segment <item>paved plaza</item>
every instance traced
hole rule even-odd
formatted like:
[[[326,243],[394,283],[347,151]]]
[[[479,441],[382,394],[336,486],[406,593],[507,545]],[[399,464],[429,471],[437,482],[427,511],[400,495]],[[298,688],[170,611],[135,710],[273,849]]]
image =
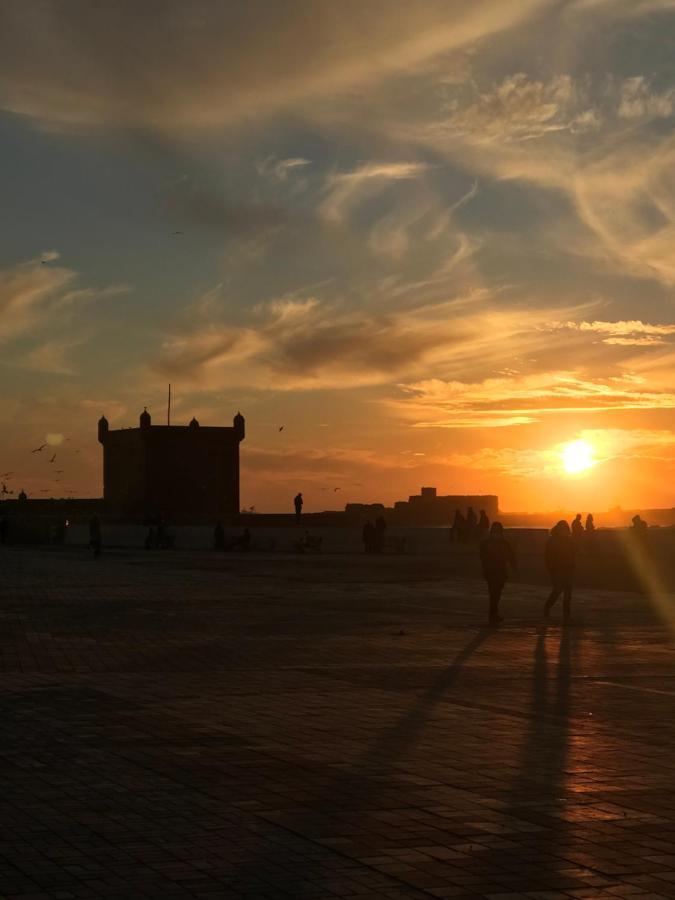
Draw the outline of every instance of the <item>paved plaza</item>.
[[[506,622],[498,629],[485,629],[486,602],[482,583],[453,576],[450,562],[441,558],[232,556],[204,553],[106,553],[96,561],[80,550],[1,549],[0,558],[2,694],[0,890],[1,898],[160,897],[398,900],[402,898],[638,898],[675,897],[675,653],[673,632],[643,595],[580,590],[575,602],[576,628],[561,629],[558,609],[547,626],[539,619],[545,587],[509,585],[503,603]]]

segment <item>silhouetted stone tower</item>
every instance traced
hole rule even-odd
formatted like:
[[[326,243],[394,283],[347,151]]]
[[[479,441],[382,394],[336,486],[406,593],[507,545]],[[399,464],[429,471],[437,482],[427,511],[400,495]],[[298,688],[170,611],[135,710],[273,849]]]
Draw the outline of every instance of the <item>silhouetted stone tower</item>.
[[[235,416],[232,427],[204,427],[194,418],[185,426],[153,425],[150,413],[145,409],[140,416],[138,428],[111,430],[105,415],[98,421],[98,439],[104,450],[104,499],[109,508],[117,511],[151,514],[159,513],[211,519],[215,516],[231,516],[239,513],[239,445],[245,436],[245,419],[240,413]]]

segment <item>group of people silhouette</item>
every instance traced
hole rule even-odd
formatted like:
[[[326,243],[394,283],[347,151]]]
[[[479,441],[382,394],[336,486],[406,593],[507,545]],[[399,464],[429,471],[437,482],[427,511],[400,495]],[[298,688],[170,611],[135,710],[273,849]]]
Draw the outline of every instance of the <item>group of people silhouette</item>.
[[[485,510],[481,510],[478,517],[473,509],[470,505],[467,509],[466,517],[459,509],[456,510],[453,522],[450,531],[450,542],[466,543],[481,540],[487,535],[490,528],[490,521]]]
[[[582,514],[578,513],[572,522],[571,527],[571,533],[574,538],[578,540],[582,538],[585,535],[591,535],[595,533],[595,527],[593,514],[589,513],[586,518],[585,525],[582,521]]]
[[[487,584],[489,604],[488,617],[490,625],[497,625],[503,621],[500,611],[500,604],[506,581],[519,570],[514,547],[506,537],[502,523],[497,521],[491,524],[484,509],[477,517],[472,507],[468,507],[466,515],[457,509],[450,532],[450,540],[461,543],[478,542],[482,574]],[[544,620],[562,596],[562,625],[572,624],[571,607],[576,558],[587,542],[593,539],[596,531],[593,513],[588,513],[584,523],[579,512],[570,524],[563,518],[552,528],[545,544],[544,561],[552,586],[542,610]],[[373,521],[367,520],[363,526],[362,537],[365,552],[377,554],[385,552],[386,520],[380,515]],[[227,541],[223,525],[219,520],[214,528],[213,545],[216,550],[250,550],[252,542],[251,532],[247,527],[235,539]],[[162,517],[158,516],[150,525],[146,543],[148,549],[170,545],[163,540],[166,534]],[[101,522],[96,514],[89,519],[89,544],[95,558],[100,555],[102,547]],[[634,515],[629,532],[634,542],[644,543],[649,525],[638,515]],[[304,539],[294,549],[320,551],[320,539],[313,538],[306,531]],[[302,492],[293,499],[297,525],[301,522],[303,502]],[[6,539],[6,521],[3,516],[0,529],[0,540],[4,543]]]
[[[385,538],[387,526],[383,516],[378,516],[374,523],[369,520],[366,521],[363,527],[362,536],[365,553],[383,553],[385,545]]]
[[[576,557],[584,541],[594,536],[596,530],[592,513],[587,515],[584,527],[581,514],[577,514],[571,525],[563,518],[551,530],[545,545],[544,559],[551,583],[551,589],[543,608],[543,618],[547,619],[551,610],[562,595],[563,607],[563,625],[572,624],[571,606]],[[489,624],[496,625],[504,621],[498,610],[503,590],[509,574],[517,572],[517,559],[512,545],[505,537],[501,522],[494,522],[487,537],[482,540],[480,546],[480,558],[483,575],[487,583],[489,602]],[[643,541],[647,533],[647,523],[637,514],[632,520],[632,526],[629,530],[633,539]]]
[[[563,625],[571,624],[571,600],[577,547],[573,530],[566,520],[560,520],[551,530],[545,546],[545,563],[551,582],[551,591],[544,605],[543,612],[544,618],[548,618],[550,611],[562,594],[563,600]],[[489,535],[480,543],[480,555],[482,571],[488,587],[489,605],[489,623],[494,626],[504,621],[498,610],[503,590],[509,574],[517,572],[517,562],[514,550],[510,542],[505,538],[503,526],[500,522],[493,522]]]

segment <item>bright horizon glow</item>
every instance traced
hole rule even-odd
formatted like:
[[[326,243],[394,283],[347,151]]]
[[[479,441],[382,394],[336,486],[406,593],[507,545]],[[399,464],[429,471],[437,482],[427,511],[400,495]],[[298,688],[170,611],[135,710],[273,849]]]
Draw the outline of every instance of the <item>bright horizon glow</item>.
[[[587,471],[593,467],[597,462],[594,458],[594,449],[586,440],[579,439],[565,445],[562,451],[563,468],[568,475],[576,475]]]

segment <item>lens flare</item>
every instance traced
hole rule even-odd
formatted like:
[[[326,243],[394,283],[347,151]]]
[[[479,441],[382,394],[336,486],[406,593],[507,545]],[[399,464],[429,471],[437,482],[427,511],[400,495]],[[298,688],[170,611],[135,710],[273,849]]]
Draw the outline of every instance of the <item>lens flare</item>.
[[[585,440],[579,439],[565,445],[562,450],[562,459],[563,467],[566,473],[572,475],[583,473],[593,467],[596,463],[593,447]]]

